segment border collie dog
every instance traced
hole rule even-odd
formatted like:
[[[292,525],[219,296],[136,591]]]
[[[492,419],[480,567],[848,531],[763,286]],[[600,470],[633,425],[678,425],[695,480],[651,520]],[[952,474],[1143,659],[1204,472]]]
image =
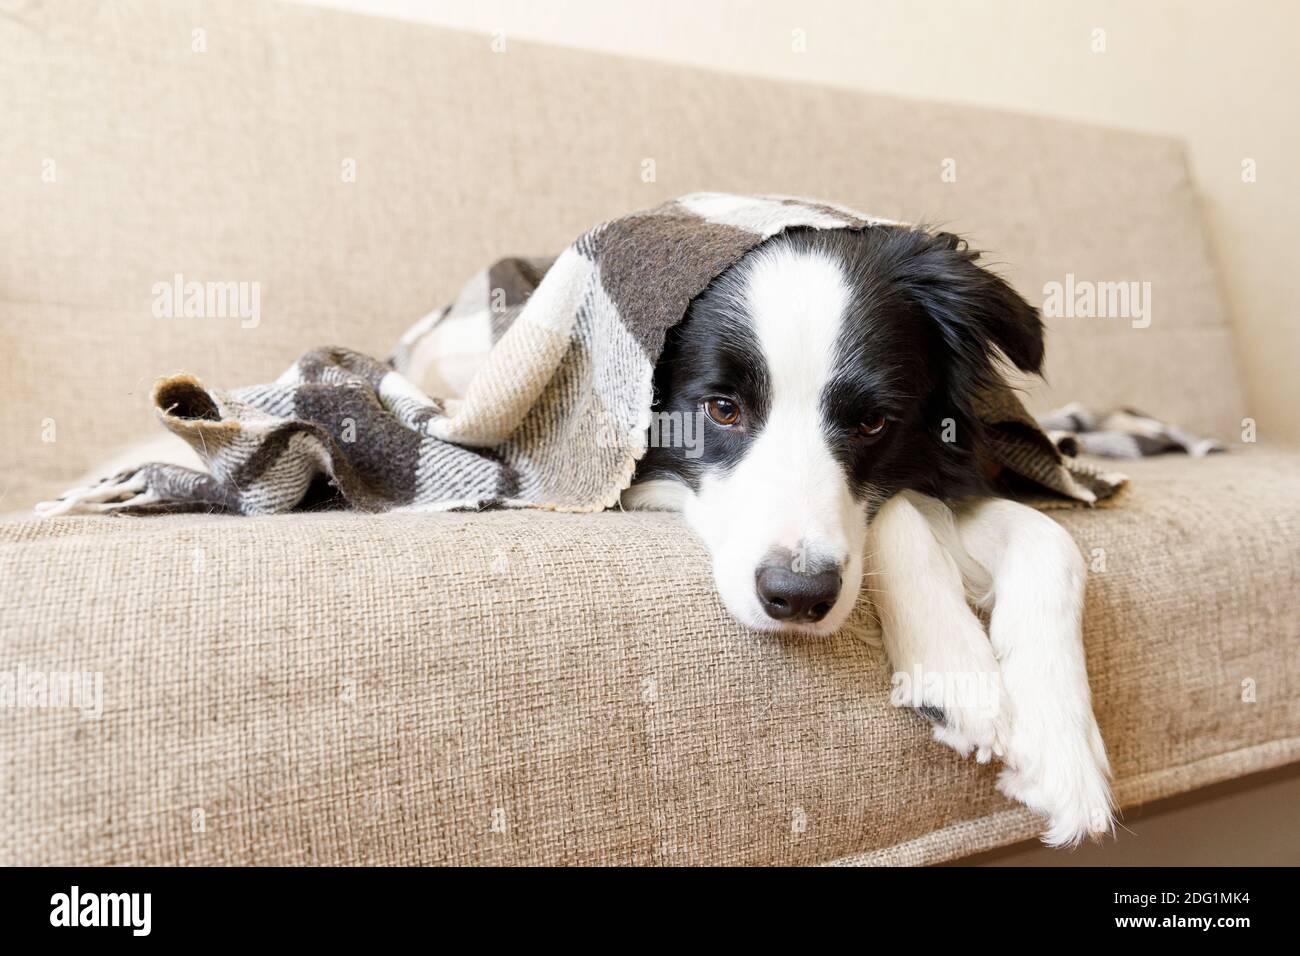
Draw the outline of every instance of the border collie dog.
[[[652,447],[624,496],[625,507],[679,510],[710,551],[716,585],[731,615],[752,629],[827,635],[846,623],[867,575],[895,676],[893,702],[913,707],[933,723],[936,739],[981,762],[1001,758],[1000,790],[1047,816],[1046,843],[1065,846],[1113,829],[1108,761],[1091,706],[1081,633],[1085,564],[1071,537],[1045,514],[998,496],[981,462],[981,427],[971,400],[1003,357],[1027,373],[1041,370],[1044,331],[1037,313],[954,235],[883,225],[856,231],[793,229],[761,244],[711,283],[671,332],[655,373],[656,411],[703,416],[705,435],[699,448]]]

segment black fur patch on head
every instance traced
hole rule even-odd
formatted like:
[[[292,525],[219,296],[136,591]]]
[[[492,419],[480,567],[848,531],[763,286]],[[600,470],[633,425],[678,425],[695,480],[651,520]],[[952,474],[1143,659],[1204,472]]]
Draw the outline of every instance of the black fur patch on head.
[[[780,244],[838,261],[852,291],[845,315],[826,318],[842,324],[831,375],[822,393],[823,426],[828,443],[858,497],[879,503],[901,490],[914,489],[948,500],[989,491],[980,456],[983,430],[973,409],[973,396],[996,377],[999,352],[1025,372],[1039,372],[1043,356],[1043,329],[1037,313],[1005,281],[975,264],[979,256],[953,235],[909,227],[880,225],[859,231],[795,229],[768,240],[759,250]],[[655,374],[656,410],[695,414],[710,395],[730,395],[746,406],[745,427],[731,431],[708,428],[700,457],[688,458],[681,447],[651,447],[637,473],[637,480],[675,476],[695,489],[707,470],[732,468],[761,429],[772,399],[766,363],[745,309],[744,275],[754,250],[694,299],[684,321],[671,331]],[[876,437],[864,436],[860,426],[883,418],[888,426]]]
[[[746,410],[743,426],[729,430],[717,429],[704,422],[705,434],[698,457],[689,457],[683,447],[651,446],[638,469],[636,480],[675,477],[697,490],[702,476],[708,471],[726,471],[736,464],[761,430],[768,413],[771,394],[767,365],[751,322],[743,310],[742,271],[735,267],[722,274],[691,304],[685,319],[670,331],[656,369],[654,378],[655,412],[686,416],[702,416],[701,404],[710,397],[721,396],[738,400]]]

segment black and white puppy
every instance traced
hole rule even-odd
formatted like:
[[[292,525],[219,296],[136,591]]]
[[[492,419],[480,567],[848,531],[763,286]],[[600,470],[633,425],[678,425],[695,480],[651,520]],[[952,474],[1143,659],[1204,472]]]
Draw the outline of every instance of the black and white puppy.
[[[868,574],[886,648],[895,671],[895,703],[916,707],[935,722],[935,738],[983,762],[997,755],[1005,764],[999,787],[1049,818],[1045,842],[1068,845],[1113,827],[1108,763],[1091,704],[1080,633],[1085,570],[1079,550],[1065,530],[1040,512],[997,496],[983,467],[981,428],[971,398],[994,374],[1001,355],[1025,372],[1039,372],[1045,347],[1039,314],[952,235],[881,224],[862,231],[793,229],[762,244],[712,282],[671,334],[655,372],[656,412],[703,416],[704,441],[695,449],[665,444],[650,448],[623,500],[626,507],[680,510],[710,551],[716,585],[731,615],[752,629],[828,634],[845,624]],[[971,604],[992,611],[987,630]]]

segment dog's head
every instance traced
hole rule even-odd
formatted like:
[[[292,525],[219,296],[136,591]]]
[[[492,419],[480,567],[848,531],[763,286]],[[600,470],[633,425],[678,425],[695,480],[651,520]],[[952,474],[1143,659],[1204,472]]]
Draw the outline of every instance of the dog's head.
[[[687,316],[671,333],[655,373],[656,412],[696,417],[704,431],[696,449],[662,441],[650,449],[637,474],[640,481],[671,480],[686,486],[685,517],[710,550],[717,587],[728,608],[741,623],[757,629],[829,633],[845,622],[860,592],[867,525],[876,506],[900,490],[913,488],[948,500],[987,490],[980,462],[981,427],[971,405],[973,394],[997,372],[998,352],[1024,371],[1038,372],[1044,352],[1039,314],[1001,279],[976,264],[977,255],[953,235],[897,226],[875,226],[862,232],[794,230],[763,243],[715,280],[691,305]]]

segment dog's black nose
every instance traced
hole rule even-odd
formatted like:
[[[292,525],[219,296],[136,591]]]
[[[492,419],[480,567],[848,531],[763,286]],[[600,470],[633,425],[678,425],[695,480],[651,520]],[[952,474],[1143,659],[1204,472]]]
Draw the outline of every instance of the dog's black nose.
[[[799,573],[779,564],[760,567],[756,578],[757,592],[766,613],[773,619],[794,623],[819,621],[827,615],[839,596],[841,581],[839,571],[829,570],[813,573]]]

